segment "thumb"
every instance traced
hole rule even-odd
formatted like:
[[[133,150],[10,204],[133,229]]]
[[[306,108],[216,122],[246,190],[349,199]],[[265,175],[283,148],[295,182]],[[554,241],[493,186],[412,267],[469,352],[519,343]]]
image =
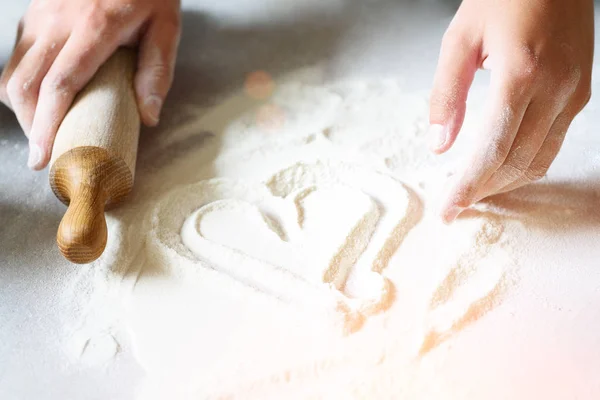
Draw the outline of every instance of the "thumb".
[[[453,144],[462,126],[466,110],[466,103],[468,92],[474,78],[475,73],[478,67],[479,55],[479,45],[465,32],[458,33],[454,30],[448,30],[444,36],[430,100],[430,127],[429,138],[431,151],[440,154],[448,150]]]
[[[174,69],[180,32],[178,21],[169,21],[157,20],[150,25],[141,41],[138,58],[138,67],[135,79],[135,89],[142,122],[148,126],[154,126],[158,124],[162,107],[173,80]]]

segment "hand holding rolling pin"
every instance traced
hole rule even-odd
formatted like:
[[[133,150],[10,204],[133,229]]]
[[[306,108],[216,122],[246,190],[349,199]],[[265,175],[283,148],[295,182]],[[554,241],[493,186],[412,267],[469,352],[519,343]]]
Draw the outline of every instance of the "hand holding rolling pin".
[[[12,56],[5,67],[0,78],[0,100],[14,111],[22,128],[29,139],[29,167],[35,170],[43,169],[50,160],[55,136],[76,95],[81,91],[99,69],[120,46],[138,46],[138,57],[134,86],[140,117],[146,125],[153,126],[158,123],[163,102],[171,85],[180,31],[180,0],[33,0],[19,26],[17,40]]]
[[[0,96],[3,102],[13,109],[29,141],[29,166],[36,171],[50,164],[49,183],[54,193],[68,208],[58,228],[57,243],[63,255],[74,263],[88,263],[98,258],[104,251],[108,236],[104,211],[122,202],[131,190],[134,180],[140,120],[148,125],[157,125],[164,100],[171,85],[180,29],[179,0],[34,0],[20,24],[15,49],[0,78]],[[136,51],[123,47],[137,47]]]
[[[594,19],[593,0],[530,0],[524,1],[464,0],[444,37],[430,101],[431,147],[434,152],[443,153],[452,146],[461,128],[465,114],[465,101],[476,71],[480,68],[491,69],[491,89],[482,129],[478,134],[475,152],[464,158],[465,164],[449,183],[441,210],[442,218],[447,222],[453,221],[461,211],[478,201],[493,194],[509,191],[542,178],[558,154],[570,123],[588,102],[590,95],[594,42]]]

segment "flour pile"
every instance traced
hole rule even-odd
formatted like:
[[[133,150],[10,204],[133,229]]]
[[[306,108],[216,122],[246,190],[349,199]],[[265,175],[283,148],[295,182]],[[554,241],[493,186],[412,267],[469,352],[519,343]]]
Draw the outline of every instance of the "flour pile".
[[[471,211],[450,226],[443,225],[435,214],[436,193],[451,169],[429,155],[425,138],[427,102],[422,94],[405,94],[397,82],[318,84],[291,82],[280,85],[273,97],[262,103],[243,94],[231,97],[213,109],[200,112],[193,122],[165,137],[162,151],[169,159],[147,154],[142,157],[156,157],[156,169],[140,171],[136,191],[128,204],[111,214],[108,252],[97,262],[96,285],[85,320],[77,330],[79,351],[102,363],[111,358],[123,342],[130,342],[149,377],[140,391],[140,398],[344,398],[430,399],[440,390],[456,390],[442,381],[435,381],[441,369],[436,360],[465,331],[503,303],[519,282],[502,218],[485,208]]]

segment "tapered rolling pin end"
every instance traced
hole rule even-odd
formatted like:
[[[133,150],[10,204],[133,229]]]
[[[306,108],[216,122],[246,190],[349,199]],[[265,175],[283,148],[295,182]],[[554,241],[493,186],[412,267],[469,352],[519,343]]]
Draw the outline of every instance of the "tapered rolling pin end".
[[[50,183],[55,194],[68,208],[60,224],[57,235],[58,246],[65,258],[74,263],[82,264],[94,261],[103,253],[107,242],[107,227],[104,213],[105,209],[122,201],[131,190],[133,183],[133,177],[130,170],[122,159],[111,155],[103,148],[88,146],[75,148],[65,153],[56,160],[50,171]]]
[[[103,252],[106,246],[108,236],[106,223],[104,215],[104,206],[98,205],[93,203],[90,198],[83,197],[75,197],[71,202],[68,209],[59,226],[57,234],[57,243],[61,252],[66,259],[74,263],[81,264],[89,263],[97,259]],[[82,215],[81,208],[89,209],[96,208],[92,213]]]

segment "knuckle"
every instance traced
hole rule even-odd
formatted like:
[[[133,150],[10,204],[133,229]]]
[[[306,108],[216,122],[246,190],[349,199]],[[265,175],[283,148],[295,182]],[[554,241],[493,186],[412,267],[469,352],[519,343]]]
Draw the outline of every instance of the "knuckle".
[[[469,207],[472,203],[476,192],[478,188],[473,180],[469,180],[463,182],[455,188],[452,198],[451,202],[452,204],[461,208],[465,208]]]
[[[42,86],[45,91],[53,92],[59,94],[65,94],[72,93],[75,89],[75,83],[76,81],[73,74],[61,72],[62,73],[50,74],[45,77],[43,81]]]
[[[547,78],[547,84],[545,87],[545,93],[552,96],[556,96],[560,99],[568,99],[574,96],[578,88],[581,78],[581,71],[578,67],[570,66],[564,66],[554,70]]]
[[[6,92],[12,103],[22,103],[26,101],[31,95],[31,82],[26,80],[21,79],[19,76],[13,76],[8,81],[6,85]]]
[[[171,79],[172,72],[170,67],[165,63],[155,63],[150,65],[146,67],[145,74],[146,78],[153,82],[163,82]]]
[[[504,143],[504,141],[492,142],[485,153],[484,160],[487,164],[497,168],[498,167],[503,164],[505,160],[510,149],[509,146]]]
[[[129,2],[120,2],[117,4],[96,8],[94,13],[98,19],[98,22],[105,28],[113,28],[117,26],[123,26],[133,19],[138,12],[139,6],[136,2],[131,1]]]
[[[575,94],[575,106],[577,111],[581,111],[589,102],[591,98],[592,94],[592,90],[591,85],[588,81],[585,84],[581,85]]]
[[[577,85],[581,79],[582,73],[580,67],[576,66],[566,66],[563,71],[558,74],[556,78],[557,82],[560,86],[572,88],[577,86]]]
[[[545,177],[547,172],[550,167],[550,162],[538,162],[525,171],[524,175],[527,180],[531,182],[539,181],[541,179]]]
[[[534,83],[539,79],[540,75],[539,67],[534,65],[522,65],[519,67],[515,68],[511,74],[513,78],[516,85],[523,86],[529,86]]]
[[[590,83],[587,83],[583,89],[582,92],[583,101],[584,105],[587,105],[591,99],[592,95],[592,88]]]
[[[514,157],[508,162],[503,165],[501,169],[504,175],[508,178],[512,179],[516,179],[523,175],[528,168],[530,164],[521,157]]]
[[[124,2],[113,7],[109,9],[109,13],[116,18],[122,19],[128,17],[136,12],[139,4],[136,4],[136,2],[131,1],[127,2]]]
[[[120,23],[122,23],[128,14],[125,10],[128,10],[127,6],[122,8],[111,8],[103,11],[102,16],[100,17],[105,26],[110,27],[116,26]]]
[[[551,159],[559,152],[562,146],[566,132],[567,128],[566,126],[563,131],[559,134],[553,135],[547,138],[545,145],[544,143],[545,150],[548,154],[552,155]],[[541,164],[548,164],[545,166],[549,167],[551,160],[546,162]],[[536,161],[536,162],[533,166],[536,166],[541,163]]]
[[[451,113],[451,110],[455,109],[458,104],[457,96],[452,95],[447,89],[441,88],[437,88],[432,92],[429,103],[431,112],[437,115],[441,114],[441,117],[444,118]]]
[[[96,6],[92,6],[88,11],[84,19],[84,23],[89,30],[95,32],[105,32],[114,27],[110,14]]]
[[[455,200],[454,203],[457,207],[464,208],[468,208],[472,203],[470,197],[465,194],[461,194],[463,195],[459,195]]]
[[[517,57],[517,61],[511,70],[511,75],[516,84],[521,85],[529,85],[537,81],[541,76],[543,72],[543,67],[538,57],[534,55],[532,51],[526,51]]]

